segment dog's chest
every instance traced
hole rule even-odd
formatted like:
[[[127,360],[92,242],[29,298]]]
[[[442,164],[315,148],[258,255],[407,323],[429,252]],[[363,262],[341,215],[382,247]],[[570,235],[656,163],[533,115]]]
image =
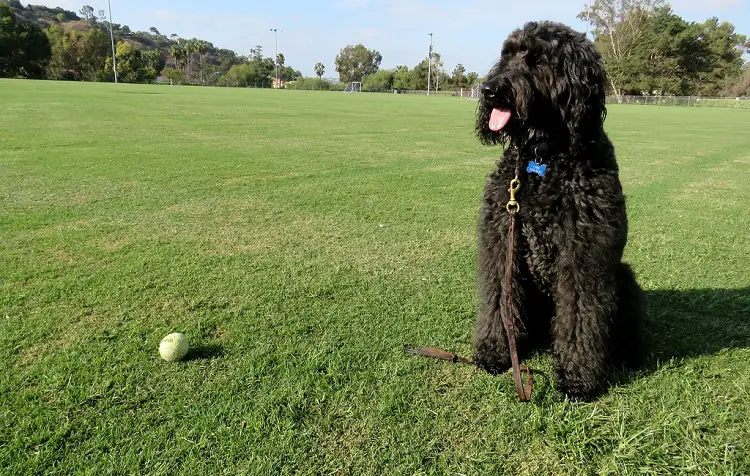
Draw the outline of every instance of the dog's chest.
[[[533,278],[544,291],[550,291],[555,280],[556,263],[559,253],[556,244],[560,236],[560,222],[562,198],[560,188],[551,182],[556,178],[551,174],[543,177],[527,176],[525,182],[525,192],[521,198],[521,210],[519,217],[521,228],[521,235],[520,252]]]

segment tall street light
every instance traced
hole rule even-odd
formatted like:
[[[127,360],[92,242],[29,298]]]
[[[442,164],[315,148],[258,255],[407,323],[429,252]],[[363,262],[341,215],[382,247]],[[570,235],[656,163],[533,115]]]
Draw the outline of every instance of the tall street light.
[[[114,79],[115,83],[118,83],[117,69],[116,62],[116,52],[113,34],[112,19],[111,5],[111,1],[108,0],[109,16],[109,25],[111,41],[112,49],[113,68],[114,74]]]
[[[275,33],[275,77],[276,87],[279,88],[279,77],[278,50],[278,32],[279,32],[276,28],[272,28],[269,30]]]
[[[429,33],[430,38],[430,42],[428,58],[428,76],[427,95],[429,96],[430,92],[431,78],[431,63],[433,48],[433,33]]]

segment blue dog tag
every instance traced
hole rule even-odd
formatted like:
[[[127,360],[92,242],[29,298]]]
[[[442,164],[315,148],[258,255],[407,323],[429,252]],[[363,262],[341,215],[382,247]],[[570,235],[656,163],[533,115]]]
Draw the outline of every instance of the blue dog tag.
[[[529,173],[535,173],[541,177],[543,177],[547,169],[547,165],[538,163],[533,161],[529,161],[526,171]]]

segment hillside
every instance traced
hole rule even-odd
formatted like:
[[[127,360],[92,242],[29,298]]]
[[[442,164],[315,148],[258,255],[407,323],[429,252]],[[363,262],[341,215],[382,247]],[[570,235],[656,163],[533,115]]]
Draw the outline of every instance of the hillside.
[[[273,58],[263,57],[260,44],[253,50],[250,59],[231,50],[218,48],[208,41],[195,38],[185,39],[173,34],[167,36],[153,26],[147,31],[132,31],[128,25],[112,23],[112,31],[117,47],[118,63],[130,63],[131,70],[126,69],[120,73],[121,80],[140,82],[152,80],[157,76],[163,75],[176,82],[210,85],[218,85],[226,81],[227,74],[233,66],[257,63],[254,77],[251,72],[243,84],[269,87],[270,83],[269,67],[273,71]],[[111,59],[110,26],[106,13],[102,10],[95,12],[93,7],[86,5],[78,13],[59,8],[53,8],[37,5],[24,5],[18,0],[0,0],[0,4],[8,5],[15,15],[17,23],[32,23],[44,31],[50,41],[52,58],[46,75],[53,79],[80,79],[98,81],[111,79]],[[280,77],[288,81],[300,76],[299,72],[283,64],[283,55],[279,55]]]

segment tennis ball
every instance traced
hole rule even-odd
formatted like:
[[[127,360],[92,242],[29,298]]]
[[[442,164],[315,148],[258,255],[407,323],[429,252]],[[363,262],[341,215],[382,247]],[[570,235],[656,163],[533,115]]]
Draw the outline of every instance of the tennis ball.
[[[175,332],[164,337],[161,341],[159,347],[159,351],[160,355],[165,361],[172,362],[181,360],[187,353],[189,349],[189,342],[184,334]]]

